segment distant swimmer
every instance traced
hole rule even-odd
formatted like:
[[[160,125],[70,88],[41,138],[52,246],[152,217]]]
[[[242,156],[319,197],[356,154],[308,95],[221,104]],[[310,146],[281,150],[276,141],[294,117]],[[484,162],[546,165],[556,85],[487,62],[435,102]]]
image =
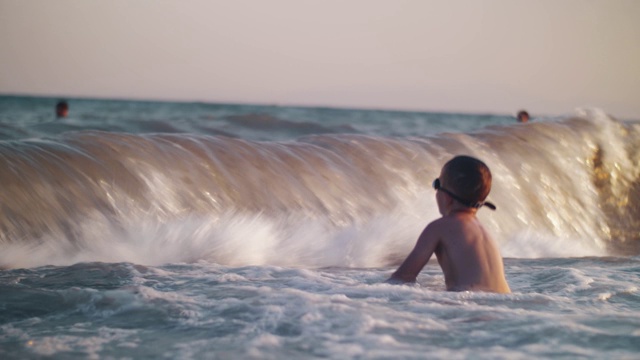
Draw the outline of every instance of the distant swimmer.
[[[528,112],[524,110],[522,110],[518,112],[517,115],[518,122],[524,123],[528,122],[528,121],[530,117]]]
[[[413,249],[401,265],[391,276],[388,282],[393,283],[415,282],[418,274],[435,253],[444,276],[447,291],[482,291],[500,293],[511,293],[510,288],[505,278],[503,260],[497,245],[476,216],[478,209],[484,205],[495,211],[495,206],[485,200],[491,189],[492,176],[489,169],[484,162],[470,156],[456,156],[445,164],[438,178],[434,180],[433,186],[436,191],[436,200],[441,217],[428,224],[419,237]]]
[[[65,117],[68,115],[69,107],[67,102],[65,101],[59,101],[56,106],[56,113],[57,117]]]

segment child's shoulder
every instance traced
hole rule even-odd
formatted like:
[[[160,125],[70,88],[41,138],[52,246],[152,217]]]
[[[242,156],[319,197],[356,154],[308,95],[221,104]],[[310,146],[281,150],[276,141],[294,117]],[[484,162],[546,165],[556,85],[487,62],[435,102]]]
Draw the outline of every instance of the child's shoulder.
[[[455,224],[459,224],[459,220],[456,219],[450,216],[443,216],[441,217],[436,219],[430,222],[427,226],[425,230],[432,231],[438,231],[441,229],[446,229],[457,225]]]

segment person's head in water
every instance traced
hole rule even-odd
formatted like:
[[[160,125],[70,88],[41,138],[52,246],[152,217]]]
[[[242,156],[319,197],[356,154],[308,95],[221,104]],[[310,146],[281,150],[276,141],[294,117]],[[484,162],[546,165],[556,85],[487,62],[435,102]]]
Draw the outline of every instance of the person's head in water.
[[[445,191],[456,200],[466,206],[477,208],[484,205],[495,210],[495,205],[485,201],[490,192],[492,183],[492,175],[487,165],[480,160],[469,156],[456,156],[445,164],[442,169],[438,182],[437,187],[441,190]]]
[[[529,115],[527,111],[523,110],[522,110],[518,112],[517,115],[518,122],[526,123],[529,119]]]
[[[56,106],[56,113],[57,117],[65,117],[68,115],[69,107],[67,102],[65,101],[59,101]]]

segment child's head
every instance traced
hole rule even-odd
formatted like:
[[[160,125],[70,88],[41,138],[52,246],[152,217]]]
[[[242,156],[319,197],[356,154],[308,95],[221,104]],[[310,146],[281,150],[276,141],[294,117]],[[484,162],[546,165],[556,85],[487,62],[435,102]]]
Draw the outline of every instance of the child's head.
[[[445,164],[442,169],[440,179],[442,186],[459,197],[472,204],[484,202],[491,189],[492,179],[491,172],[485,163],[475,158],[468,156],[456,156]]]

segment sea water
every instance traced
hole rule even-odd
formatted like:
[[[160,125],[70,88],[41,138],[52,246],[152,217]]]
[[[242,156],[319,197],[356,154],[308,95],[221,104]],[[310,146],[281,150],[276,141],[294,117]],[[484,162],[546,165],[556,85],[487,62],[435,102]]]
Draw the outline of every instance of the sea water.
[[[640,229],[638,201],[640,197],[640,127],[636,122],[619,120],[602,110],[590,109],[553,117],[539,117],[520,125],[510,115],[434,113],[247,105],[70,99],[70,116],[56,119],[53,113],[56,99],[2,96],[0,108],[0,358],[123,358],[236,359],[328,358],[335,359],[508,358],[638,358],[640,354]],[[423,270],[415,285],[390,285],[385,281],[411,249],[424,226],[439,216],[430,184],[445,161],[460,153],[482,158],[492,168],[494,183],[489,199],[499,207],[496,212],[481,210],[478,216],[500,244],[511,294],[444,292],[444,278],[434,258]]]

